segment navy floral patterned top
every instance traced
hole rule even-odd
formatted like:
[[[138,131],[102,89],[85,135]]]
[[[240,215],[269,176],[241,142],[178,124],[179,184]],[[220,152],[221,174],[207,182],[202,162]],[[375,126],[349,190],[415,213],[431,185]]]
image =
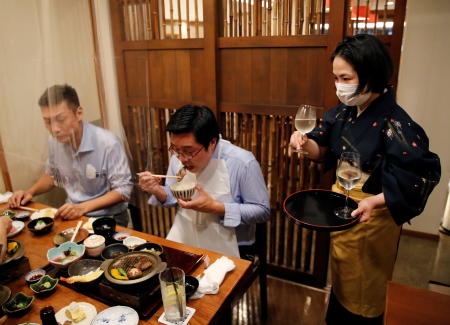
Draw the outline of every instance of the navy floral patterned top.
[[[362,170],[370,175],[362,188],[364,192],[374,194],[384,193],[386,204],[396,223],[400,225],[421,213],[432,190],[439,182],[441,171],[439,156],[429,151],[429,140],[423,129],[396,103],[393,90],[389,89],[377,98],[357,117],[357,107],[350,107],[342,104],[333,108],[325,113],[323,123],[308,134],[309,138],[313,139],[321,146],[328,147],[326,160],[328,168],[335,166],[337,160],[343,151],[351,151],[360,153]]]

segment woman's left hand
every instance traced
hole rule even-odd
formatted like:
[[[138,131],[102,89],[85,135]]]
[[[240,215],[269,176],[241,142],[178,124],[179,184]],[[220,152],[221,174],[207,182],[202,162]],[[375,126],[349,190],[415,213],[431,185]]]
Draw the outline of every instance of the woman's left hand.
[[[356,209],[351,213],[352,217],[356,217],[357,215],[361,215],[360,220],[360,222],[365,222],[369,220],[371,216],[372,210],[385,204],[384,194],[382,193],[381,193],[377,195],[371,196],[360,201],[358,205],[358,208]]]

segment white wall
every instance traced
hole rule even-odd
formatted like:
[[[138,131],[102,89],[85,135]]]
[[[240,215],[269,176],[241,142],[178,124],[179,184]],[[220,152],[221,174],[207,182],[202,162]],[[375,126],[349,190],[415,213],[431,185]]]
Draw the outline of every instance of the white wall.
[[[3,178],[1,174],[0,175],[0,193],[4,193],[5,191],[5,187]]]
[[[450,111],[449,107],[450,79],[450,0],[407,0],[406,21],[397,95],[399,104],[424,128],[430,139],[430,149],[441,157],[442,174],[441,181],[430,197],[425,211],[419,216],[413,219],[411,227],[406,224],[405,228],[428,233],[437,233],[444,210],[448,188],[447,184],[450,178],[450,152],[449,148],[450,136]]]
[[[0,117],[1,125],[0,132],[14,190],[28,188],[43,172],[43,165],[47,156],[47,132],[44,126],[37,103],[39,97],[47,87],[57,83],[68,83],[76,88],[85,113],[85,120],[91,121],[100,119],[99,107],[94,65],[93,46],[88,0],[0,0]],[[55,203],[48,198],[55,196],[51,194],[42,202]]]

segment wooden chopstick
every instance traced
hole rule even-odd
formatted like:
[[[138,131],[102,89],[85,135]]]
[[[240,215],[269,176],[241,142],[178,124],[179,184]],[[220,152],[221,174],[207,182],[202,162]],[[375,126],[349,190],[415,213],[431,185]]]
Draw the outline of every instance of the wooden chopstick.
[[[179,176],[163,175],[152,174],[152,176],[158,177],[161,178],[182,178]]]
[[[80,227],[83,222],[81,219],[80,221],[78,221],[76,228],[74,232],[70,241],[73,242],[78,232]]]
[[[151,176],[153,176],[161,178],[175,178],[179,179],[182,177],[180,176],[165,175],[151,174]],[[137,173],[138,176],[141,176],[142,173]]]
[[[32,212],[36,212],[40,210],[38,209],[32,208],[21,206],[19,206],[18,209]]]

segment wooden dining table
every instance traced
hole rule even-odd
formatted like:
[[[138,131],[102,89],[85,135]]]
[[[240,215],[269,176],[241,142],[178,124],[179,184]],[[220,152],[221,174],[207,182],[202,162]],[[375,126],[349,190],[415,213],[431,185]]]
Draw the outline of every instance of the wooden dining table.
[[[188,323],[193,325],[206,324],[223,324],[222,316],[230,313],[232,302],[246,289],[241,286],[246,285],[250,271],[251,262],[233,257],[229,257],[235,264],[235,269],[227,273],[217,294],[206,295],[199,299],[187,301],[187,306],[195,309],[195,313]],[[15,325],[28,322],[41,323],[39,313],[41,308],[51,305],[56,312],[74,301],[79,302],[86,302],[94,305],[99,312],[112,306],[85,295],[59,283],[54,293],[47,297],[35,297],[34,301],[29,312],[20,317],[9,317],[5,324]],[[65,221],[60,219],[55,219],[51,232],[40,236],[31,233],[26,226],[29,221],[25,221],[25,229],[12,238],[21,242],[24,246],[25,252],[24,256],[28,258],[31,270],[44,267],[48,264],[46,255],[48,250],[55,246],[53,242],[54,236],[64,230],[76,226],[78,220]],[[211,263],[222,256],[221,254],[171,241],[145,233],[117,226],[115,231],[127,231],[133,235],[154,243],[184,251],[202,255],[208,255]],[[11,296],[19,292],[23,292],[27,295],[32,295],[33,293],[22,276],[6,284],[11,290]],[[162,306],[149,318],[140,320],[139,324],[159,324],[158,319],[164,310]],[[202,262],[195,267],[190,275],[196,276],[202,273],[206,264]],[[39,209],[49,207],[38,203],[30,203],[27,207]],[[0,212],[7,208],[7,204],[0,204]]]
[[[450,296],[443,294],[420,288],[416,288],[401,284],[392,282],[388,282],[385,315],[385,325],[427,325],[431,324],[450,325]]]

